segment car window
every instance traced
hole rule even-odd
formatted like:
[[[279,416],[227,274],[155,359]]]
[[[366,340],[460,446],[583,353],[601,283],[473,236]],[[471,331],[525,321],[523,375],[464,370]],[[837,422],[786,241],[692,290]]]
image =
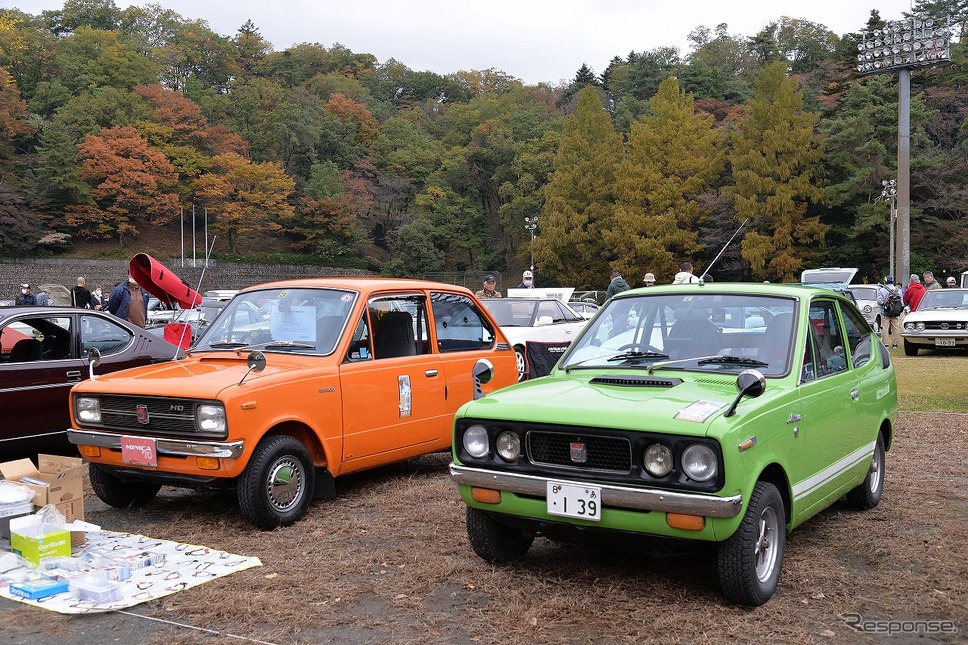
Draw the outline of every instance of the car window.
[[[816,348],[816,375],[821,378],[847,369],[847,359],[844,339],[841,333],[837,313],[837,307],[833,301],[825,300],[816,300],[811,303],[809,312],[810,322],[810,328]]]
[[[577,322],[583,323],[585,320],[582,316],[559,301],[555,301],[554,304],[560,311],[560,319],[556,319],[556,322],[572,323]]]
[[[437,346],[440,352],[470,351],[490,348],[493,344],[494,332],[490,324],[481,313],[472,299],[464,295],[434,292],[431,296]]]
[[[372,342],[373,357],[378,360],[429,353],[429,340],[426,298],[422,295],[408,295],[404,296],[379,297],[371,299],[368,304],[369,326]]]
[[[856,311],[848,307],[842,307],[844,326],[850,349],[850,359],[853,366],[858,367],[868,362],[872,357],[870,326]]]
[[[102,355],[106,356],[120,352],[132,341],[133,335],[128,329],[106,318],[83,314],[80,318],[80,334],[81,356],[86,358],[91,348],[97,348]]]
[[[74,351],[71,336],[72,317],[38,317],[20,318],[4,327],[0,332],[0,347],[2,347],[2,360],[6,362],[21,363],[46,360],[61,360],[73,358]]]

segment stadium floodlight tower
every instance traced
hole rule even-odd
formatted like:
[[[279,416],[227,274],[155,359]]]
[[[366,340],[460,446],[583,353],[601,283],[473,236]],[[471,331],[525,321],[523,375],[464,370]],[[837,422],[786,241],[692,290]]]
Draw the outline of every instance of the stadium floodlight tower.
[[[950,43],[951,23],[950,16],[940,19],[918,16],[913,16],[902,20],[886,22],[883,27],[861,32],[861,40],[858,44],[857,70],[861,75],[897,72],[899,97],[898,118],[897,199],[896,270],[895,277],[899,280],[907,279],[910,273],[910,70],[951,61]]]

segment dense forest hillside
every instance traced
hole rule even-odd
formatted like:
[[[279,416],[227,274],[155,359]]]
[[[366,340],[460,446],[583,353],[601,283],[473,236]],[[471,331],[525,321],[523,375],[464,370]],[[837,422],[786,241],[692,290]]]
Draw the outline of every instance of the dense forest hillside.
[[[857,75],[857,34],[836,35],[820,24],[783,16],[749,39],[729,34],[728,25],[695,27],[688,53],[667,46],[617,54],[600,72],[577,61],[574,79],[563,86],[529,86],[495,68],[440,75],[334,45],[307,43],[276,52],[250,21],[231,35],[217,34],[202,18],[184,17],[157,4],[119,9],[112,0],[67,0],[62,9],[32,16],[16,9],[0,9],[0,255],[117,255],[178,249],[183,216],[206,214],[216,257],[367,268],[390,276],[480,270],[519,272],[534,259],[539,283],[601,289],[612,266],[631,276],[650,270],[669,282],[680,260],[689,258],[702,270],[743,222],[747,222],[713,271],[718,279],[792,279],[806,266],[855,265],[872,281],[887,272],[889,206],[881,199],[882,181],[896,176],[897,84],[892,75]],[[943,273],[968,269],[968,91],[968,65],[961,36],[968,6],[961,0],[915,1],[918,15],[953,15],[952,62],[912,74],[911,268]],[[533,245],[524,218],[539,218]],[[867,28],[884,25],[873,9]]]

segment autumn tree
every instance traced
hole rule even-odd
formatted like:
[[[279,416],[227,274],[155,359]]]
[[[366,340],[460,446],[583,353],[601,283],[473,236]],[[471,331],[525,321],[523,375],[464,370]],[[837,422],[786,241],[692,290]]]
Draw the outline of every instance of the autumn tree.
[[[750,264],[755,278],[788,281],[797,280],[801,266],[811,264],[829,227],[821,223],[818,216],[807,216],[808,206],[826,201],[825,191],[819,186],[823,149],[814,132],[819,116],[803,110],[803,97],[795,79],[786,78],[786,62],[780,61],[765,68],[754,84],[754,94],[733,139],[730,161],[735,185],[733,189],[738,220],[751,219],[750,229],[742,243],[743,256]]]
[[[287,201],[295,188],[295,182],[286,174],[279,163],[254,163],[234,153],[229,153],[213,157],[211,171],[202,175],[193,183],[196,199],[208,208],[215,232],[225,232],[230,250],[234,252],[240,240],[259,230],[282,231],[281,222],[294,216],[293,206]]]
[[[650,116],[632,125],[626,158],[618,173],[616,189],[617,197],[612,224],[602,230],[603,249],[616,259],[612,264],[629,276],[645,268],[658,274],[673,275],[682,257],[691,257],[700,247],[696,234],[706,213],[701,199],[705,194],[715,192],[713,187],[725,163],[720,134],[712,128],[713,116],[695,111],[693,97],[682,91],[674,77],[660,83],[658,93],[650,100]]]
[[[607,281],[610,264],[617,259],[602,244],[603,228],[610,224],[613,216],[616,170],[623,156],[621,136],[615,132],[610,119],[593,88],[587,88],[579,94],[576,113],[565,120],[553,171],[546,189],[546,201],[540,223],[542,233],[534,242],[534,256],[543,273],[553,275],[563,284],[586,288]]]
[[[73,205],[67,208],[67,222],[85,236],[106,238],[117,235],[123,247],[125,234],[137,234],[139,223],[163,224],[177,217],[179,211],[177,195],[173,192],[177,181],[175,169],[162,153],[150,147],[145,139],[132,126],[103,129],[99,134],[86,136],[78,147],[81,163],[81,178],[91,186],[90,196],[94,203]]]

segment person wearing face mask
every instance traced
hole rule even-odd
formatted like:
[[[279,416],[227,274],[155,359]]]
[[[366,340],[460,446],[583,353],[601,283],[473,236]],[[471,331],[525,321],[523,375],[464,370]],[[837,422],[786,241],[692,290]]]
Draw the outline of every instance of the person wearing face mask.
[[[144,328],[146,323],[147,307],[149,299],[149,293],[141,288],[134,277],[129,275],[127,281],[119,283],[113,290],[108,302],[108,311],[116,316],[127,320],[136,326]]]
[[[94,290],[91,294],[91,307],[96,310],[104,310],[107,301],[103,298],[101,285],[96,285]]]
[[[523,274],[522,282],[518,286],[517,288],[534,288],[533,276],[533,272],[530,270],[525,270]]]
[[[21,290],[16,300],[16,305],[21,306],[36,306],[36,298],[30,289],[30,285],[25,283],[21,285]]]

